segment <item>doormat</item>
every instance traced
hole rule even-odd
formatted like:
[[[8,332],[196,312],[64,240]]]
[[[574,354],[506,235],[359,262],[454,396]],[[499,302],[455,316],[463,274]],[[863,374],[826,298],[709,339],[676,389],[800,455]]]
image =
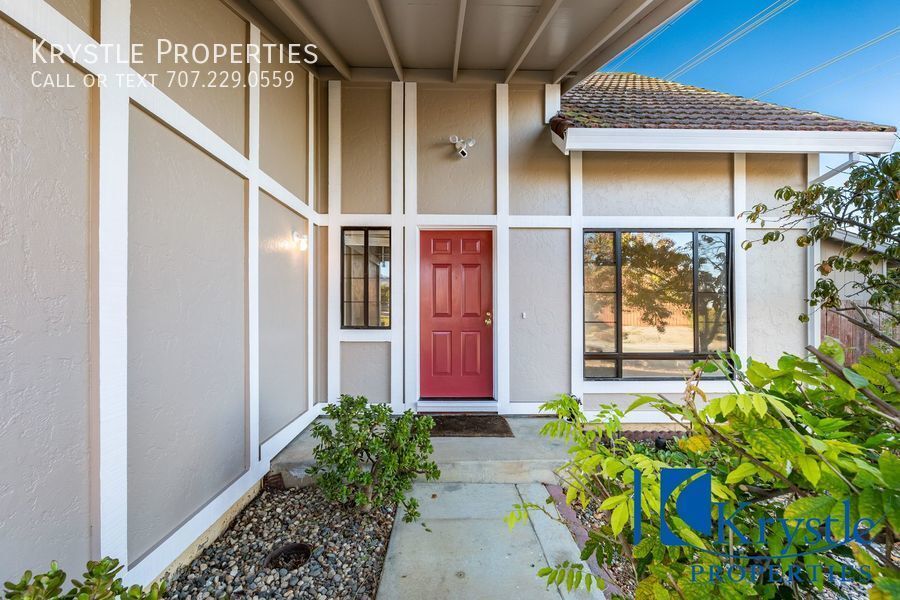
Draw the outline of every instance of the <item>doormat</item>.
[[[514,437],[506,419],[498,415],[432,415],[435,425],[431,432],[431,437]]]

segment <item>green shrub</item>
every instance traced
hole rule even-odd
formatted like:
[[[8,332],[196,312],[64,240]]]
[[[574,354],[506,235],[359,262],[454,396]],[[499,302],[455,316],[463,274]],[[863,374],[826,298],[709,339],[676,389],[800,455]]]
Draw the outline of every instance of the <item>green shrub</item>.
[[[672,449],[659,450],[650,445],[634,444],[618,434],[623,411],[605,406],[595,420],[588,421],[573,398],[564,396],[543,407],[559,417],[544,427],[543,434],[569,440],[571,460],[559,470],[569,502],[605,514],[603,525],[591,532],[582,559],[594,555],[602,563],[617,554],[630,564],[637,582],[636,598],[806,598],[820,594],[824,586],[842,598],[846,592],[824,576],[775,583],[761,576],[714,582],[693,578],[692,566],[714,569],[773,565],[786,574],[795,563],[839,569],[843,563],[853,567],[847,576],[868,585],[871,600],[900,597],[900,572],[893,549],[900,530],[900,352],[873,349],[856,364],[846,366],[843,349],[829,338],[807,359],[785,354],[774,367],[751,359],[744,369],[737,355],[720,355],[719,361],[698,365],[680,402],[649,396],[639,398],[629,410],[648,404],[685,426],[685,434]],[[713,500],[723,504],[738,530],[752,533],[753,544],[743,544],[736,534],[723,545],[697,535],[667,503],[667,524],[691,546],[666,546],[661,543],[660,473],[663,468],[697,468],[710,475]],[[875,524],[868,532],[880,545],[856,543],[829,545],[814,536],[799,536],[783,524],[818,519],[837,541],[845,539],[845,509],[854,523],[861,518]],[[703,372],[718,371],[733,383],[733,392],[717,398],[706,398],[698,383]],[[641,473],[642,541],[632,546],[635,523],[635,472]],[[526,519],[529,510],[547,511],[542,505],[517,505],[506,521],[512,526]],[[568,581],[569,574],[557,567],[553,581]],[[713,509],[713,533],[725,523]]]
[[[48,573],[34,574],[27,570],[18,583],[6,582],[4,596],[7,600],[109,600],[117,598],[121,600],[156,600],[165,595],[165,583],[153,584],[148,591],[144,591],[140,586],[136,585],[126,588],[117,576],[122,569],[118,560],[107,557],[99,561],[91,561],[87,563],[87,570],[83,575],[84,581],[71,580],[72,588],[66,592],[62,591],[66,581],[66,573],[58,568],[56,561],[52,562]]]
[[[333,429],[328,423],[320,422],[314,425],[311,435],[319,441],[313,452],[316,464],[306,472],[317,477],[318,483],[328,499],[344,503],[351,502],[364,511],[394,503],[402,505],[405,509],[404,521],[409,522],[419,517],[417,500],[405,497],[417,475],[424,475],[427,480],[436,480],[441,475],[438,467],[430,458],[432,448],[430,433],[435,421],[429,416],[416,416],[409,410],[393,419],[390,406],[369,403],[365,397],[343,395],[339,403],[325,406],[324,414],[333,420]]]

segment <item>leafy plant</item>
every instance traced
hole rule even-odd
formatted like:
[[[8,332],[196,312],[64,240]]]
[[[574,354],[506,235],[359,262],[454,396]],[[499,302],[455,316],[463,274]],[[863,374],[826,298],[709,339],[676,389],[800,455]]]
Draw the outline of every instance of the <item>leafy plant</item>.
[[[639,397],[629,410],[650,404],[684,427],[685,435],[673,449],[660,450],[651,445],[635,444],[620,435],[622,411],[607,405],[593,421],[571,411],[579,404],[570,397],[560,397],[542,407],[559,418],[545,426],[543,434],[571,440],[570,459],[559,471],[569,503],[602,512],[602,526],[593,530],[583,558],[593,554],[601,564],[617,553],[631,565],[637,582],[636,598],[801,598],[828,588],[842,597],[842,588],[823,574],[825,569],[846,572],[847,577],[872,585],[869,594],[873,600],[898,597],[900,574],[893,552],[900,525],[900,412],[900,350],[874,350],[852,366],[844,364],[844,351],[836,341],[827,339],[809,359],[785,354],[775,367],[751,359],[745,369],[736,354],[720,355],[719,360],[696,365],[680,403],[654,396]],[[737,529],[732,531],[713,506],[713,532],[725,526],[727,540],[704,539],[679,518],[674,510],[679,488],[664,507],[660,507],[660,472],[673,467],[699,468],[710,475],[712,496]],[[703,372],[717,371],[732,381],[733,393],[708,399],[699,386]],[[642,540],[632,546],[635,523],[635,471],[641,474]],[[787,574],[794,564],[809,568],[815,563],[823,570],[817,578],[805,571],[790,579],[771,580],[767,575],[769,566]],[[864,517],[861,536],[846,544],[825,543],[827,531],[837,540],[845,540],[845,510],[853,524]],[[739,568],[750,574],[740,580],[696,578],[696,574]],[[665,546],[660,540],[661,519],[690,546]],[[819,536],[798,535],[791,527],[811,518],[820,520]],[[537,504],[518,505],[507,519],[511,526],[527,518],[528,510],[547,511]],[[744,540],[737,532],[752,532]]]
[[[153,584],[146,592],[138,584],[126,588],[117,574],[123,569],[118,560],[107,557],[99,561],[91,561],[87,563],[87,570],[83,575],[84,581],[72,580],[70,591],[62,592],[67,577],[65,572],[59,568],[56,562],[51,562],[50,569],[47,573],[34,574],[27,570],[18,583],[6,582],[4,596],[7,600],[109,600],[113,599],[128,600],[157,600],[165,595],[165,583]]]
[[[900,347],[899,342],[883,332],[900,324],[900,316],[894,311],[900,300],[900,269],[896,266],[900,258],[900,153],[892,153],[855,167],[849,172],[847,180],[841,186],[812,185],[805,189],[783,188],[776,192],[775,197],[779,204],[772,207],[760,202],[744,214],[748,221],[764,226],[767,220],[775,221],[779,227],[791,229],[797,227],[807,230],[796,240],[799,246],[807,246],[841,233],[848,241],[839,254],[826,257],[816,266],[819,276],[808,301],[811,307],[834,311],[892,347]],[[764,234],[760,241],[764,244],[783,241],[784,235],[781,231],[773,230]],[[834,272],[850,273],[840,287],[828,276]],[[745,250],[753,246],[754,240],[744,242]],[[874,315],[884,318],[879,328]],[[851,306],[844,305],[843,296],[851,300]],[[888,266],[885,274],[879,266],[882,262]]]
[[[369,403],[365,397],[342,395],[339,403],[324,407],[324,414],[333,420],[333,428],[326,422],[318,422],[313,426],[312,434],[319,442],[312,452],[317,463],[306,472],[317,477],[320,486],[328,499],[344,503],[351,502],[364,511],[394,503],[402,505],[405,509],[404,521],[411,522],[419,518],[417,499],[405,497],[417,475],[422,475],[428,480],[436,480],[441,475],[438,467],[430,458],[432,448],[430,433],[435,421],[429,416],[416,416],[409,410],[394,419],[389,406]]]

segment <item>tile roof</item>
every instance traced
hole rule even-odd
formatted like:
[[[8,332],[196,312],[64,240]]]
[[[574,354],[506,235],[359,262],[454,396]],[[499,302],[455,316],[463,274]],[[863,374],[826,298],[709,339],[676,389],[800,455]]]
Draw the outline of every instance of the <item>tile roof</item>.
[[[597,72],[563,95],[559,114],[551,122],[552,129],[561,136],[568,127],[594,128],[705,129],[745,130],[789,130],[874,132],[897,131],[894,127],[859,121],[855,121],[787,107],[632,73]]]

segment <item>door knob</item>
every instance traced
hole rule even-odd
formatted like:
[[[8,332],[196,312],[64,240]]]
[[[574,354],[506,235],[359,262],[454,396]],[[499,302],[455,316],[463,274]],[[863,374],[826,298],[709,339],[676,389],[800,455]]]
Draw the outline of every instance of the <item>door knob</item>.
[[[486,312],[484,322],[486,326],[491,326],[492,324],[492,319],[491,312]]]

